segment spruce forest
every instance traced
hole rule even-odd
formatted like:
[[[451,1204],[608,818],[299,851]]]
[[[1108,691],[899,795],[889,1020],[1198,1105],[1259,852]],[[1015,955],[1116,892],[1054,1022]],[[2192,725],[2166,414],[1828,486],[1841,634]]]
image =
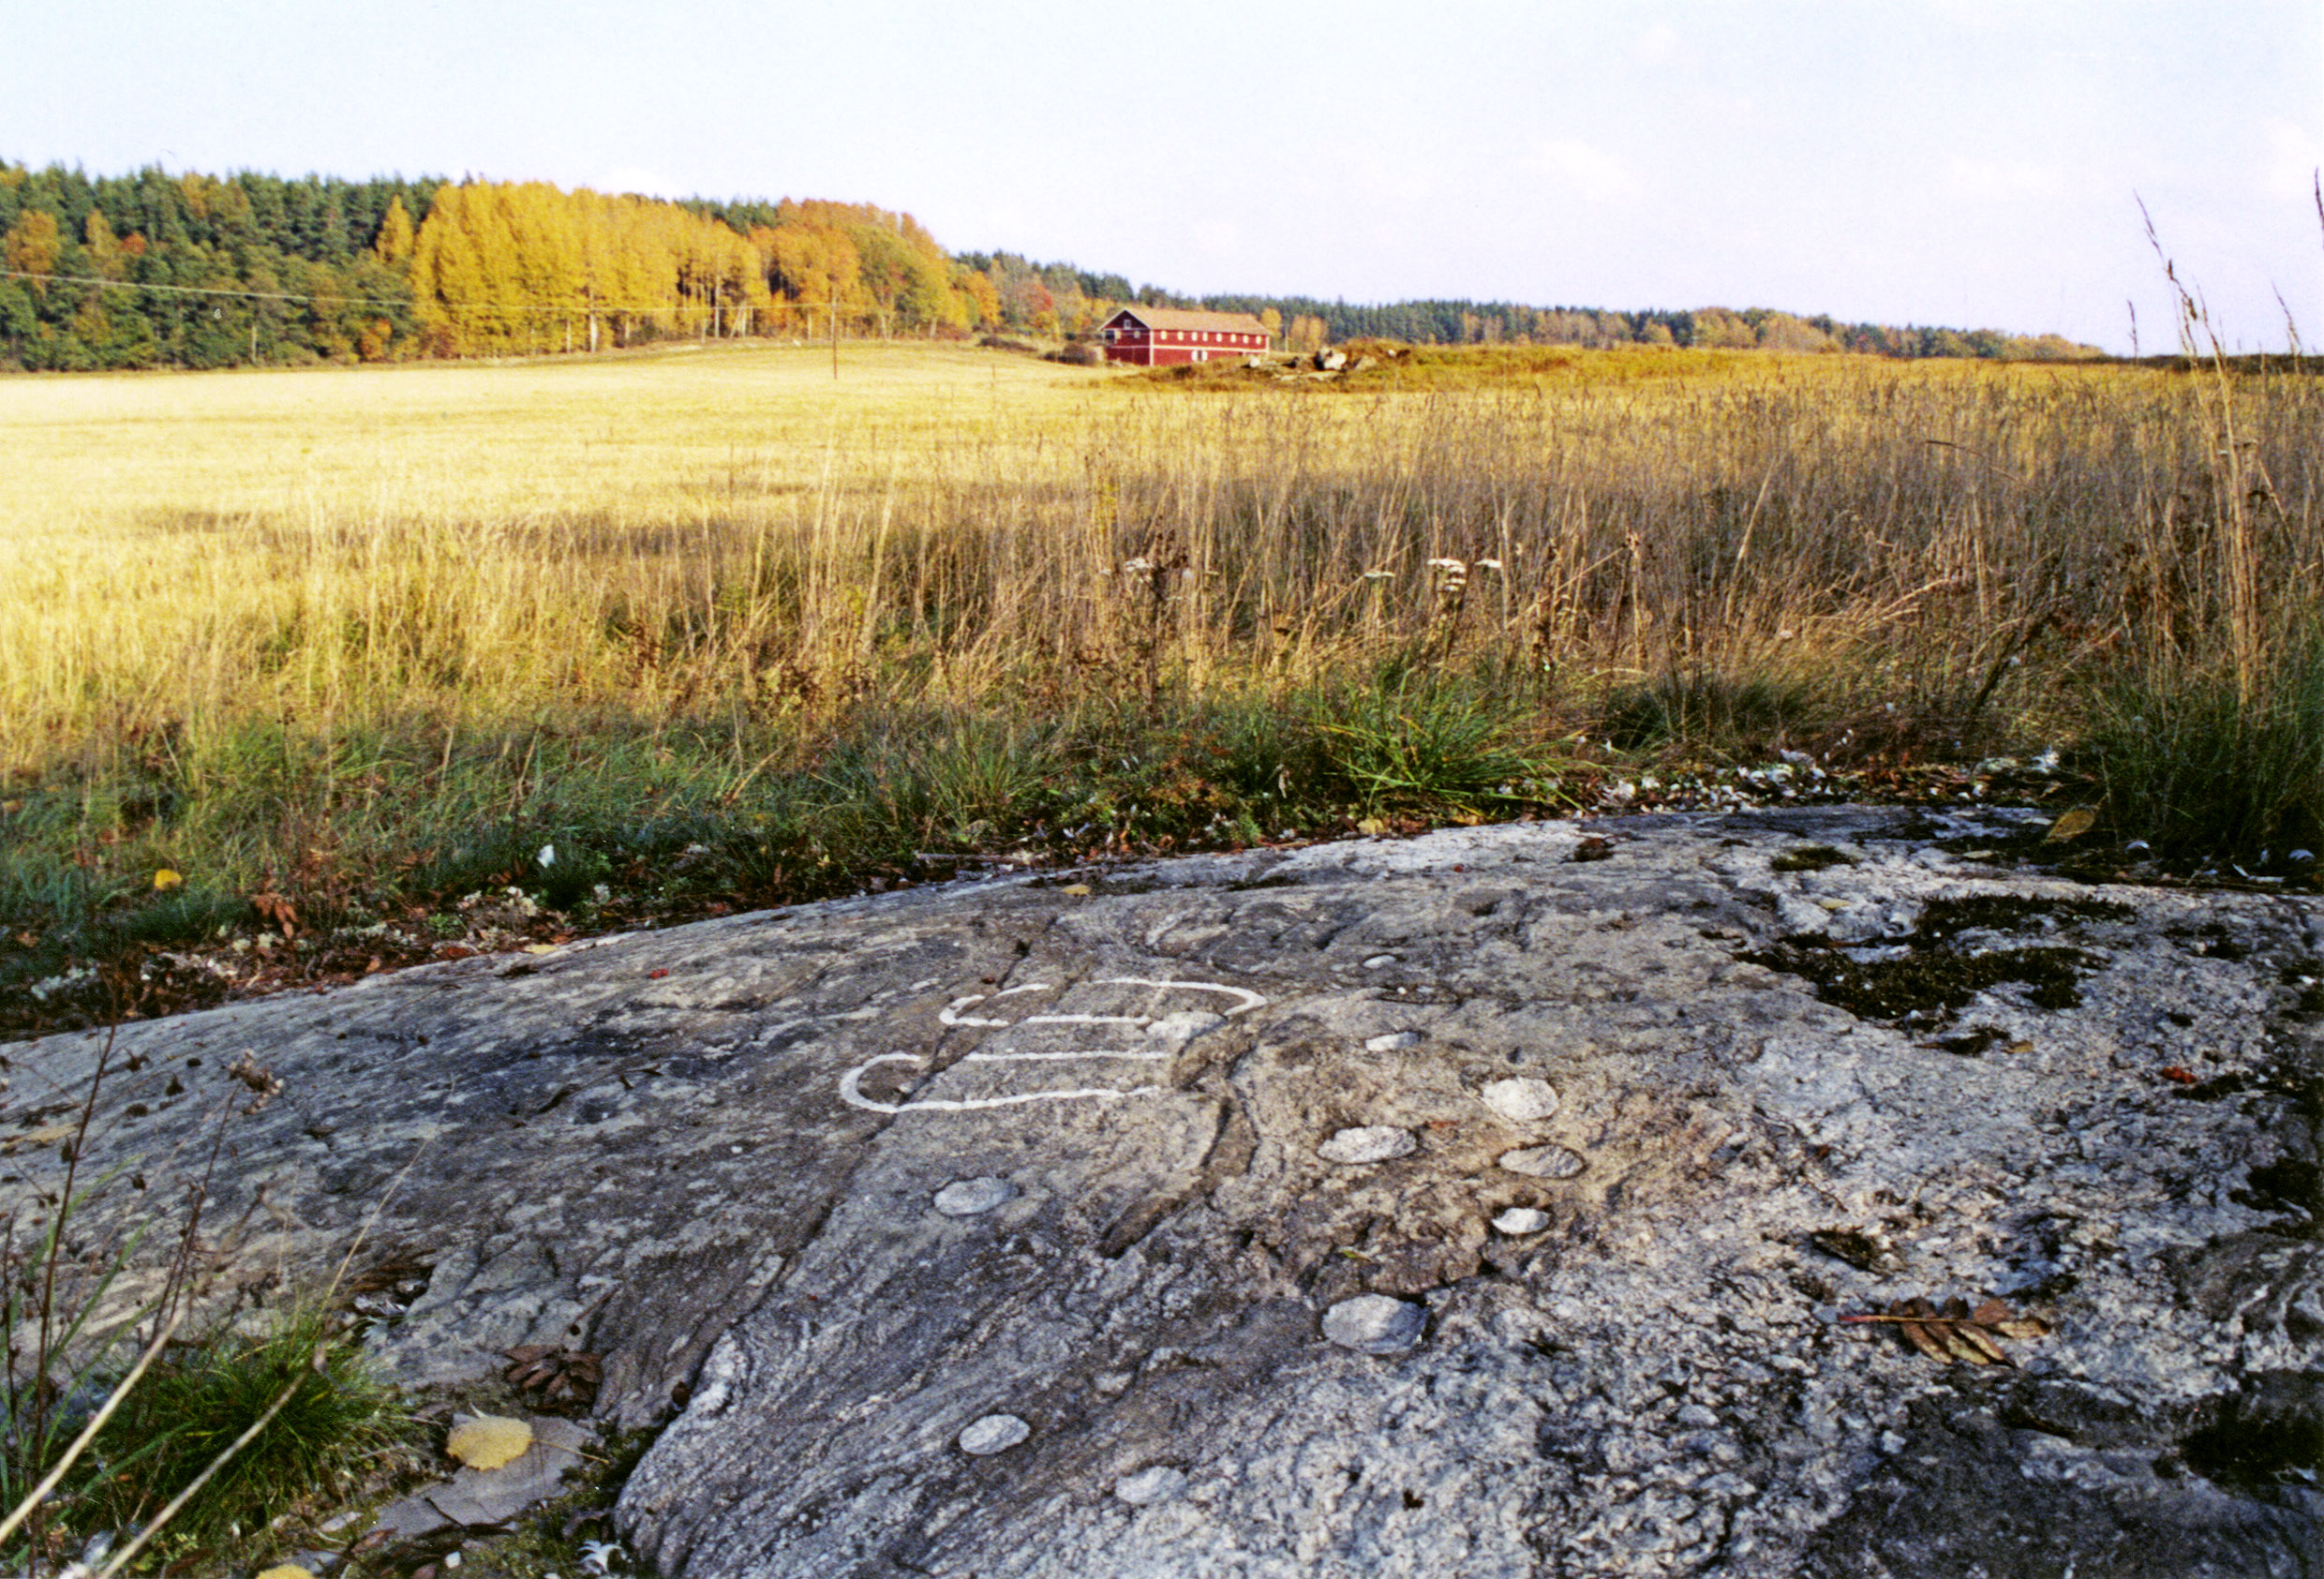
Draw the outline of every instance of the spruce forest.
[[[527,183],[170,173],[156,167],[117,177],[0,162],[0,370],[222,366],[558,353],[626,348],[676,337],[1088,335],[1123,304],[1252,312],[1292,351],[1361,337],[1421,344],[1650,345],[2013,360],[2072,360],[2097,354],[2056,336],[1838,321],[1762,308],[1625,311],[1450,300],[1361,305],[1298,297],[1184,296],[1114,276],[1000,253],[948,253],[909,215],[832,201],[674,201]]]

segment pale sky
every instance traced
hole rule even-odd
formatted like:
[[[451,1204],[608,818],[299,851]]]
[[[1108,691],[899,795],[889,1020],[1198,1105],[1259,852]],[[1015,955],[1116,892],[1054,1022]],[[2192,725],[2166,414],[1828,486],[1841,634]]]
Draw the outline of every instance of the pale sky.
[[[2132,300],[2146,350],[2174,347],[2169,296],[2141,227],[2138,198],[2231,347],[2282,347],[2287,303],[2309,344],[2324,347],[2324,235],[2310,186],[2324,159],[2324,0],[1150,0],[1145,4],[673,0],[648,7],[597,0],[82,0],[16,7],[0,57],[0,157],[117,174],[154,162],[172,171],[481,175],[678,196],[826,197],[912,212],[950,249],[1011,250],[1193,292],[1244,290],[1370,301],[1444,296],[1620,308],[1763,305],[1840,318],[2059,333],[2127,350]]]

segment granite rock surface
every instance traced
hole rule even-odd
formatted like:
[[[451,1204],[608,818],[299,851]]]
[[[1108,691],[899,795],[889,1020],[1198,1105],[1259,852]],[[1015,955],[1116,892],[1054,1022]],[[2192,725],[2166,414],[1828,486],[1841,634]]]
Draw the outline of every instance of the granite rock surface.
[[[326,1280],[362,1230],[355,1268],[384,1264],[370,1340],[395,1378],[418,1384],[482,1376],[527,1343],[603,1352],[601,1416],[664,1427],[621,1497],[623,1539],[664,1575],[767,1575],[2302,1574],[2324,1571],[2318,1141],[2324,911],[2312,897],[2072,886],[1993,864],[2010,818],[1842,809],[1598,822],[1587,861],[1572,825],[1512,826],[918,890],[461,962],[122,1030],[91,1154],[134,1158],[156,1200],[203,1173],[218,1109],[230,1112],[203,1219],[220,1287],[255,1304]],[[1850,1314],[1954,1295],[2042,1316],[2052,1331],[2007,1345],[2016,1367],[1939,1366]],[[102,1039],[74,1035],[7,1050],[20,1134],[38,1134],[73,1102]],[[0,1188],[20,1210],[56,1182],[55,1146],[20,1145]]]

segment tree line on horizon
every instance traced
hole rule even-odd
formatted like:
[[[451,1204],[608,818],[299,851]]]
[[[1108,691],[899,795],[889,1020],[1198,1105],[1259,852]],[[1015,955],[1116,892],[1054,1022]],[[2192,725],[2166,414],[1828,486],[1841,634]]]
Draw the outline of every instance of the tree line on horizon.
[[[109,178],[0,162],[0,370],[55,370],[361,361],[592,351],[679,337],[1020,335],[1086,338],[1125,304],[1252,313],[1291,351],[1363,337],[1432,344],[1664,345],[1860,351],[1894,357],[2075,358],[2100,354],[2056,336],[1842,322],[1763,309],[1628,312],[1452,300],[1363,305],[1303,297],[1184,296],[1151,285],[1005,252],[948,254],[912,216],[862,203],[666,201],[530,183],[169,173],[156,167]]]

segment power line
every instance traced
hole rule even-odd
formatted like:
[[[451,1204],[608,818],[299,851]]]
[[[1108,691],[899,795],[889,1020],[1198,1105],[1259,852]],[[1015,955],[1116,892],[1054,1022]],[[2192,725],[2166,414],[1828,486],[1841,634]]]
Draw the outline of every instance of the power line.
[[[129,280],[113,280],[97,276],[77,276],[10,269],[0,271],[0,276],[52,284],[86,286],[101,289],[132,290],[186,295],[201,295],[297,302],[334,302],[341,305],[411,307],[413,302],[314,293],[272,292],[222,288],[194,287]]]
[[[418,299],[401,300],[314,293],[263,291],[242,289],[197,287],[7,269],[0,269],[0,277],[102,289],[270,301],[383,307],[409,310],[419,306]],[[685,310],[708,311],[711,304],[680,301],[644,305],[591,303],[561,306],[537,304],[496,303],[461,304],[453,310],[463,312],[529,313],[564,317],[591,313],[648,313]],[[763,305],[779,308],[818,309],[823,304],[777,302]]]

